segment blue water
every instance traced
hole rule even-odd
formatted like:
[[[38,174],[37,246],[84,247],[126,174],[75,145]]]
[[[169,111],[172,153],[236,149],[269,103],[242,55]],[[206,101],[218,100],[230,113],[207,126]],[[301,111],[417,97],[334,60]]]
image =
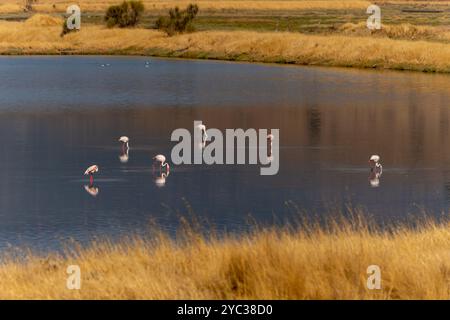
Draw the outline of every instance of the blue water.
[[[245,229],[249,218],[268,225],[281,224],[297,216],[316,215],[323,217],[350,208],[360,208],[385,224],[426,212],[438,216],[447,214],[450,201],[450,76],[380,71],[367,71],[200,61],[172,60],[135,57],[98,57],[0,57],[0,249],[12,246],[26,246],[45,251],[61,248],[61,242],[71,238],[84,243],[95,237],[118,237],[136,232],[148,232],[149,221],[154,220],[170,232],[176,229],[180,218],[193,216],[207,221],[218,229],[239,232]],[[193,120],[202,120],[209,128],[280,129],[280,170],[276,176],[260,176],[259,165],[173,165],[164,186],[156,186],[151,157],[162,152],[168,157],[175,143],[170,141],[171,132],[179,127],[192,130]],[[380,154],[384,170],[377,188],[370,187],[368,161],[371,154]],[[89,183],[83,172],[90,164],[99,164],[100,171],[95,178],[96,197],[84,189]],[[122,134],[131,138],[128,163],[120,162],[121,147],[117,140]]]

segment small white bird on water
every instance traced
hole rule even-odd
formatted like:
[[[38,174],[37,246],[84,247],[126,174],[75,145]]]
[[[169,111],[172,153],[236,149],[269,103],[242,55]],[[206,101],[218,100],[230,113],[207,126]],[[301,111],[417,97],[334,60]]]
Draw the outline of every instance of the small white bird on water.
[[[154,160],[160,163],[160,170],[162,170],[162,168],[165,168],[166,172],[169,172],[170,168],[169,164],[166,161],[166,157],[163,155],[159,154],[154,157],[153,156],[153,161]]]
[[[99,171],[99,167],[96,165],[90,165],[92,166],[88,167],[84,173],[84,175],[89,175],[90,177],[90,185],[92,185],[94,180],[93,178],[93,174],[98,172]]]

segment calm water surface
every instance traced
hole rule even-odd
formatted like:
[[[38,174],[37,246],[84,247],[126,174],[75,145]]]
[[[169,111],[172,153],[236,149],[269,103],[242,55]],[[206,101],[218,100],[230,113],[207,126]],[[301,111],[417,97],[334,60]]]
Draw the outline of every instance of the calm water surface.
[[[144,232],[152,218],[169,230],[175,230],[179,217],[195,214],[222,229],[240,231],[249,216],[264,224],[278,223],[299,214],[324,215],[349,205],[363,208],[378,220],[388,223],[427,211],[436,215],[447,214],[450,203],[450,76],[425,74],[298,67],[121,57],[2,57],[0,61],[0,250],[9,246],[29,246],[42,250],[58,249],[62,240],[70,238],[85,242],[97,236],[121,236],[133,232]],[[156,186],[151,168],[151,157],[158,153],[169,155],[174,143],[169,140],[175,128],[192,128],[193,120],[203,120],[209,128],[280,128],[280,171],[276,176],[260,176],[257,165],[182,165],[173,167],[164,187]],[[367,158],[374,153],[381,154],[384,171],[378,188],[370,187]],[[95,198],[84,189],[88,181],[82,172],[95,162],[101,170],[94,181],[99,192]],[[117,140],[122,134],[131,137],[131,147],[127,164],[120,161],[120,146]]]

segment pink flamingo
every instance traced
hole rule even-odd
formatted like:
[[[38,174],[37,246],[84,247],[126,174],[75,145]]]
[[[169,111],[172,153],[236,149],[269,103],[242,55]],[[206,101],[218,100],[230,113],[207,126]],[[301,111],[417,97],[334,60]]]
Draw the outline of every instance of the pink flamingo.
[[[92,185],[94,180],[93,175],[93,174],[98,172],[99,170],[98,166],[97,165],[93,165],[89,167],[88,167],[85,172],[84,175],[89,175],[90,177],[90,185]]]
[[[166,161],[166,157],[163,155],[159,154],[154,157],[153,156],[153,161],[154,160],[160,163],[160,171],[162,171],[163,166],[168,173],[170,171],[170,167],[168,163]]]
[[[121,136],[118,141],[121,142],[122,142],[122,150],[124,154],[125,152],[125,151],[129,149],[129,138],[126,136]]]

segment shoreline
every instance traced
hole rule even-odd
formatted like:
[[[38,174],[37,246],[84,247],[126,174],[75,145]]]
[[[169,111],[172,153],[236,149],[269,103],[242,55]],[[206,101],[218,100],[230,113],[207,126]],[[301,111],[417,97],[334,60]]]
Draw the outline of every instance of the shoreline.
[[[27,30],[17,30],[20,38],[15,41],[1,41],[2,33],[0,29],[0,55],[5,56],[13,55],[20,56],[43,55],[100,55],[149,56],[153,57],[195,59],[299,65],[384,70],[415,71],[431,73],[450,73],[450,44],[420,40],[414,41],[339,35],[310,35],[288,32],[222,31],[203,31],[169,37],[159,31],[144,29],[108,29],[96,26],[86,26],[82,31],[59,38],[59,27],[44,27],[47,31],[40,35],[41,41],[28,41]],[[24,39],[20,39],[22,31]]]

